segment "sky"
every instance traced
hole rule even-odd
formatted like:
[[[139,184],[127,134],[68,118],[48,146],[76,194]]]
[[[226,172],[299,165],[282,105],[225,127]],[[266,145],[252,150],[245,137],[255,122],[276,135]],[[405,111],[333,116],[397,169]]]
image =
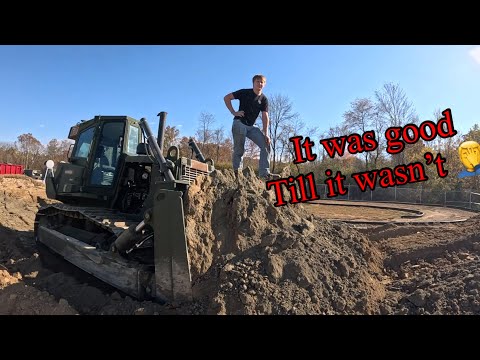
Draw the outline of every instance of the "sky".
[[[168,112],[167,125],[178,127],[181,136],[195,136],[201,112],[211,113],[215,119],[214,128],[223,127],[225,134],[230,134],[232,118],[222,99],[225,95],[238,89],[251,88],[253,74],[264,74],[268,80],[263,92],[267,96],[277,94],[287,96],[306,127],[316,127],[323,132],[343,121],[343,115],[356,98],[374,98],[374,92],[387,83],[398,84],[412,103],[420,120],[432,120],[434,111],[451,108],[455,129],[463,134],[480,121],[480,46],[468,45],[256,45],[67,45],[0,45],[0,142],[15,142],[20,134],[30,133],[45,145],[52,139],[65,140],[71,127],[81,120],[88,120],[97,115],[127,115],[137,119],[146,117],[155,135],[158,128],[158,112]],[[233,100],[234,109],[238,109],[238,101]],[[305,133],[297,135],[311,136]]]

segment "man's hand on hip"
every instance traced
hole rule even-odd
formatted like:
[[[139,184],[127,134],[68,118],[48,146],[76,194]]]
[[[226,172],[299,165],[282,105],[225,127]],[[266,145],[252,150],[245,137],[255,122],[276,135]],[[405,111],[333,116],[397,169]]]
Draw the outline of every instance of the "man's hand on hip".
[[[267,145],[271,145],[270,144],[271,141],[269,136],[267,135],[265,135],[265,140]]]

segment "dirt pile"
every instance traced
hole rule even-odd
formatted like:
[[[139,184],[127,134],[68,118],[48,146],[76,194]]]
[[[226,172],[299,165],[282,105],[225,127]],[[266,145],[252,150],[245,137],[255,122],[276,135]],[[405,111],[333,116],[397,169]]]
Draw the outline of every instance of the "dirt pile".
[[[197,300],[196,312],[214,314],[358,314],[377,313],[379,300],[384,297],[384,290],[379,281],[382,261],[380,254],[369,242],[365,236],[350,228],[316,218],[308,213],[301,204],[274,207],[274,190],[266,191],[264,182],[257,178],[253,171],[247,167],[237,182],[232,171],[216,171],[209,177],[201,177],[191,186],[187,195],[185,209],[186,227],[192,270],[194,295]]]
[[[16,261],[25,257],[29,252],[30,256],[34,251],[34,244],[32,234],[35,216],[40,205],[50,201],[46,198],[44,183],[34,180],[25,176],[13,175],[2,175],[0,181],[0,270],[15,263]],[[0,284],[3,280],[7,281],[4,276],[0,275]]]
[[[193,280],[194,302],[190,304],[161,305],[148,301],[136,301],[99,281],[95,282],[79,269],[60,263],[46,268],[41,261],[33,237],[33,225],[37,207],[50,201],[46,198],[44,185],[27,177],[0,178],[2,189],[0,204],[0,314],[269,314],[366,314],[379,312],[379,302],[384,296],[384,288],[379,282],[382,260],[378,252],[362,234],[345,226],[319,219],[309,214],[302,204],[274,207],[274,190],[266,191],[264,182],[257,178],[252,169],[245,169],[238,184],[232,171],[217,171],[210,177],[199,178],[186,195],[185,216]]]
[[[0,270],[0,314],[5,315],[11,314],[22,315],[73,315],[78,313],[74,309],[70,307],[67,301],[63,299],[57,302],[54,297],[46,291],[42,291],[27,285],[22,280],[22,276],[19,271],[12,275],[6,270]]]
[[[275,208],[274,191],[265,191],[265,184],[256,177],[251,169],[246,169],[237,184],[231,171],[215,172],[211,177],[198,179],[186,196],[185,212],[195,299],[194,303],[162,305],[148,301],[136,301],[58,258],[45,267],[33,237],[34,218],[39,206],[49,202],[42,183],[23,176],[0,176],[0,314],[119,314],[132,315],[155,314],[380,314],[480,314],[480,216],[474,216],[466,222],[438,224],[432,223],[416,224],[355,225],[325,220],[312,215],[310,204],[298,204]],[[330,206],[331,212],[337,207]]]
[[[45,187],[42,182],[22,175],[2,175],[0,179],[0,226],[22,231],[29,231],[33,229],[33,222],[37,211],[40,206],[51,201],[47,197],[45,193]]]
[[[40,181],[23,176],[15,175],[0,176],[0,314],[40,315],[69,315],[78,313],[68,305],[65,299],[56,300],[51,294],[29,285],[35,278],[42,268],[35,246],[32,233],[35,215],[39,207],[43,204],[51,202],[46,196],[44,184]]]

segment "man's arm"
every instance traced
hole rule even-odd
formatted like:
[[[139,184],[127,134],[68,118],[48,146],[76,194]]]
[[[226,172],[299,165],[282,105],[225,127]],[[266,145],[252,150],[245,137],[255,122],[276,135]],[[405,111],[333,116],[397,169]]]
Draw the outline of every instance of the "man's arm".
[[[262,114],[263,132],[264,133],[267,145],[271,144],[270,143],[270,139],[268,131],[269,127],[269,122],[270,122],[268,113],[267,111],[263,111]]]
[[[236,112],[233,107],[231,101],[235,99],[233,93],[229,93],[224,97],[224,101],[226,106],[232,115],[237,116],[243,117],[244,115],[244,111],[240,111]]]

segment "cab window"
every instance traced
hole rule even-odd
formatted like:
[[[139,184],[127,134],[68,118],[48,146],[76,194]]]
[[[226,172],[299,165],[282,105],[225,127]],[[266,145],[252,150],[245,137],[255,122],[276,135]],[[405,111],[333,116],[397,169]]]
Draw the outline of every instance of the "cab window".
[[[91,127],[82,132],[78,138],[77,145],[75,152],[73,156],[79,158],[83,158],[87,159],[89,155],[93,137],[94,133],[94,127]]]
[[[108,122],[103,125],[102,132],[99,139],[94,159],[92,173],[90,181],[90,185],[105,186],[111,186],[117,169],[117,164],[122,152],[124,128],[124,122]]]
[[[127,142],[126,152],[130,155],[136,155],[137,147],[139,143],[139,128],[131,125],[129,125],[128,137]]]

